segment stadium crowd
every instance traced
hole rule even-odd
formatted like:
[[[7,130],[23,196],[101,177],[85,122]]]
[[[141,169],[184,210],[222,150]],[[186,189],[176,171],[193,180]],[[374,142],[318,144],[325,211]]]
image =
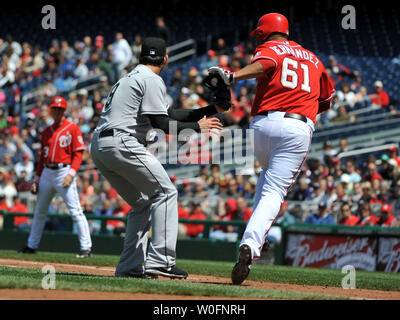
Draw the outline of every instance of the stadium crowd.
[[[66,97],[68,104],[68,119],[78,124],[88,147],[111,86],[117,79],[137,66],[141,43],[141,35],[128,40],[118,32],[113,43],[107,44],[101,34],[92,39],[89,35],[71,44],[62,39],[54,40],[48,49],[26,42],[19,44],[10,37],[0,40],[0,201],[0,209],[12,212],[27,212],[28,208],[20,196],[29,192],[40,145],[40,136],[43,129],[52,123],[48,105],[51,98],[57,94]],[[365,167],[357,163],[356,159],[347,159],[343,162],[339,157],[340,152],[348,150],[347,139],[342,139],[339,149],[335,150],[327,140],[320,158],[309,158],[282,208],[278,222],[292,223],[297,222],[358,225],[400,226],[400,161],[397,148],[391,148],[379,159],[370,156]],[[198,176],[192,179],[179,180],[176,176],[170,176],[179,191],[179,217],[188,219],[249,220],[258,176],[261,170],[257,160],[252,168],[242,174],[222,173],[219,164],[201,165]],[[248,64],[254,51],[254,44],[250,42],[229,48],[221,37],[208,52],[206,61],[192,68],[185,74],[178,67],[167,87],[178,92],[177,99],[167,96],[172,108],[199,108],[208,104],[209,95],[201,85],[202,78],[208,68],[216,65],[234,71]],[[377,79],[374,92],[368,92],[362,81],[361,72],[342,65],[331,55],[326,67],[337,90],[331,111],[318,119],[318,123],[326,124],[338,122],[354,121],[355,117],[347,113],[353,108],[373,105],[384,108],[390,107],[390,99],[383,89],[383,82]],[[83,155],[82,169],[77,179],[81,203],[85,213],[101,216],[125,216],[130,208],[95,168],[87,148]],[[225,126],[235,126],[247,128],[251,119],[250,110],[255,91],[255,80],[237,82],[232,91],[232,109],[221,116]],[[203,232],[202,225],[180,224],[180,236],[197,237]],[[233,227],[215,227],[210,237],[227,238],[237,230]],[[288,204],[303,201],[318,205],[318,210],[305,215],[302,210]],[[98,77],[99,81],[94,89],[82,88],[75,90],[77,84],[92,77]],[[110,231],[118,234],[124,231],[124,223],[120,221],[108,221],[107,226]],[[56,197],[50,208],[50,212],[67,212],[66,206]],[[31,97],[34,105],[28,112],[24,111],[22,101],[25,96]],[[29,219],[22,217],[15,220],[15,224],[23,228],[29,228]],[[46,229],[62,229],[62,223],[49,219]],[[90,220],[91,232],[98,232],[100,227],[98,221]],[[164,28],[163,31],[168,38],[168,30]]]

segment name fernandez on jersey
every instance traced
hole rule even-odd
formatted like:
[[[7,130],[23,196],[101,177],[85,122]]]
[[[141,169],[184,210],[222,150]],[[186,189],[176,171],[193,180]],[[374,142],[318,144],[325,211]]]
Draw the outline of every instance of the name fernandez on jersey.
[[[318,58],[314,56],[311,52],[304,50],[295,48],[294,50],[291,46],[282,45],[280,44],[281,45],[272,46],[269,48],[276,52],[276,54],[281,55],[287,54],[292,55],[299,59],[306,60],[307,60],[314,64],[316,68],[318,68],[319,60]]]

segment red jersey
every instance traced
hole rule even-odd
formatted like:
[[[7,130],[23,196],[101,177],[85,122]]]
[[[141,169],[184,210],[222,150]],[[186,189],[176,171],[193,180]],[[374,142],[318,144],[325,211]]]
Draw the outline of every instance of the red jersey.
[[[359,222],[360,218],[355,215],[351,214],[352,215],[348,218],[344,218],[338,223],[341,224],[351,226],[355,226]]]
[[[57,164],[62,163],[71,165],[71,172],[73,176],[78,170],[82,160],[82,155],[81,151],[85,150],[82,134],[79,128],[76,124],[65,119],[64,119],[58,124],[54,124],[46,128],[42,133],[41,144],[40,157],[36,173],[37,176],[40,176],[45,164]]]
[[[275,66],[273,71],[267,72],[261,77],[257,78],[257,84],[256,93],[252,108],[252,116],[264,111],[280,111],[299,114],[309,118],[315,123],[319,108],[319,104],[330,102],[332,95],[335,91],[323,64],[312,52],[303,48],[294,41],[278,40],[271,40],[260,45],[256,48],[252,63],[264,59],[272,61]]]
[[[16,203],[9,211],[9,212],[22,213],[28,213],[28,211],[27,206],[22,203]],[[19,225],[23,223],[26,223],[28,219],[28,217],[15,217],[14,220],[14,225]]]

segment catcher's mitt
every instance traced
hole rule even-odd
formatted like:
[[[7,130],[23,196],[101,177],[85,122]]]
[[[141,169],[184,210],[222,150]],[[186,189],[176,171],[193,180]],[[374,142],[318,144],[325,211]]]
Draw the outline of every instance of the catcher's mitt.
[[[217,105],[221,108],[228,111],[231,106],[231,94],[229,88],[220,74],[215,72],[212,72],[203,79],[202,84],[204,86],[212,91],[212,103]]]

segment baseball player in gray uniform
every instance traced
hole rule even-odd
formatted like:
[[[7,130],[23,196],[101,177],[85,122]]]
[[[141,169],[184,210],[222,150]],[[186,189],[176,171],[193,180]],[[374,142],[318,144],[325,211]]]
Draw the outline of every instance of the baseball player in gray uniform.
[[[132,208],[127,217],[127,226],[123,250],[114,276],[125,277],[156,278],[160,275],[176,278],[187,278],[188,273],[176,267],[175,262],[176,255],[175,251],[178,229],[177,191],[160,162],[146,150],[146,136],[149,130],[158,128],[168,133],[170,120],[176,121],[177,131],[188,128],[198,131],[223,128],[220,122],[217,118],[211,116],[230,107],[230,97],[219,101],[217,97],[213,100],[214,104],[196,110],[172,110],[165,101],[166,87],[159,74],[167,63],[166,44],[163,39],[151,37],[143,40],[139,65],[128,74],[120,79],[112,88],[104,107],[98,126],[95,130],[91,146],[91,155],[96,166],[110,183]],[[152,242],[148,245],[148,233],[152,225]]]

